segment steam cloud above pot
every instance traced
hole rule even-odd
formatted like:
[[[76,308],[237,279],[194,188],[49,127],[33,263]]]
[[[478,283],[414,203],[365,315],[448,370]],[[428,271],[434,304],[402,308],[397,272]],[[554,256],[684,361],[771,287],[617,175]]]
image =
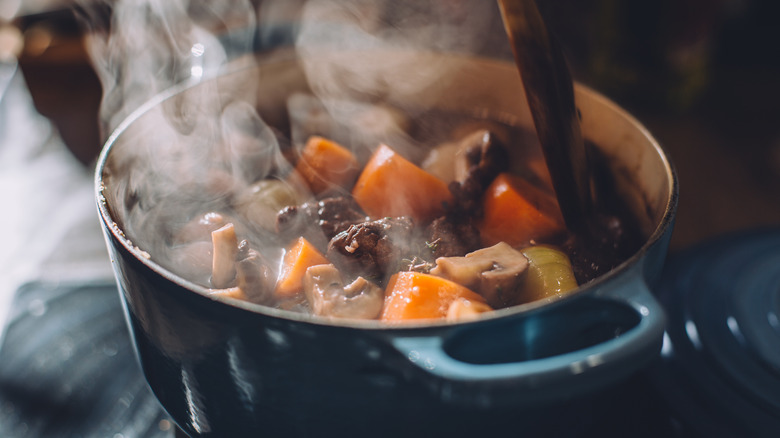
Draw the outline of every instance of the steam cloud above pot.
[[[447,2],[329,0],[249,2],[243,1],[126,0],[102,3],[80,2],[85,23],[92,28],[89,50],[105,91],[100,112],[103,131],[110,134],[131,114],[155,96],[177,85],[199,82],[234,62],[244,62],[259,42],[265,59],[274,58],[276,51],[287,52],[291,47],[265,47],[278,28],[296,33],[295,54],[299,57],[316,100],[297,94],[287,103],[293,120],[291,139],[293,148],[301,148],[306,138],[295,128],[310,121],[312,111],[322,112],[334,140],[353,145],[356,153],[365,158],[379,142],[391,143],[406,155],[419,156],[420,151],[405,132],[407,117],[388,108],[375,109],[351,100],[356,93],[382,100],[399,95],[419,93],[439,79],[446,66],[421,63],[417,50],[478,51],[490,26],[495,26],[495,10],[484,5]],[[122,161],[135,164],[130,172],[125,230],[135,244],[166,266],[166,258],[182,257],[173,232],[201,213],[224,207],[252,190],[251,184],[271,173],[288,174],[290,166],[282,155],[280,138],[247,102],[224,104],[222,90],[200,86],[200,92],[177,97],[163,105],[157,118],[144,117],[143,132],[155,140],[142,139],[134,149],[124,148]],[[387,50],[407,54],[390,63],[377,54]],[[249,81],[241,85],[249,96],[256,86]],[[344,56],[345,51],[362,53],[362,57]],[[239,229],[255,228],[250,224],[237,224]],[[403,83],[393,78],[405,71]],[[252,242],[258,247],[268,247],[267,242]],[[409,71],[417,72],[410,81]]]
[[[515,247],[550,243],[571,254],[580,254],[577,241],[564,228],[534,138],[529,140],[523,119],[513,109],[498,116],[473,105],[457,108],[470,92],[481,106],[495,93],[467,53],[480,52],[498,16],[495,10],[446,2],[345,2],[309,0],[295,16],[295,46],[283,47],[263,45],[264,31],[281,22],[271,14],[280,3],[263,3],[257,8],[244,2],[225,9],[200,4],[119,3],[110,11],[111,25],[96,34],[93,53],[104,56],[101,75],[106,88],[103,110],[105,128],[120,133],[104,171],[116,226],[147,259],[216,295],[305,312],[311,310],[304,294],[298,291],[307,266],[296,268],[296,259],[334,263],[342,272],[345,285],[358,278],[375,283],[388,295],[395,273],[410,270],[429,275],[438,257],[459,257],[504,241]],[[304,155],[330,141],[345,146],[356,172],[341,184],[327,183],[325,193],[310,180]],[[523,205],[544,218],[533,223],[518,217],[527,230],[516,236],[503,236],[505,213],[487,211],[487,196],[496,197],[522,182]],[[612,254],[603,259],[588,258],[573,265],[564,255],[561,273],[587,281],[617,264]],[[361,191],[367,172],[380,154],[376,166],[389,159],[406,170],[379,186],[392,188],[386,192]],[[491,294],[490,304],[502,307],[523,303],[516,296],[544,296],[547,292],[522,294],[518,291]],[[443,166],[467,169],[457,181],[430,172]],[[357,207],[337,210],[331,196],[350,197]],[[519,107],[525,103],[520,92],[511,93]],[[466,294],[469,300],[485,301],[483,296]],[[528,282],[509,281],[516,290]],[[325,232],[338,222],[334,236]],[[385,208],[371,200],[387,200]],[[413,279],[402,283],[417,289]],[[515,71],[507,81],[517,83]],[[515,176],[497,178],[502,171]]]

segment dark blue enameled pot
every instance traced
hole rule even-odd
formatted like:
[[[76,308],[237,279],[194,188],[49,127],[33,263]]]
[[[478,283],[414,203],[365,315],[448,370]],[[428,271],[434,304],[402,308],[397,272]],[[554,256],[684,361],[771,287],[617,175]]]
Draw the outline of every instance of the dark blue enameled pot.
[[[613,271],[562,298],[498,310],[474,322],[454,324],[438,323],[387,326],[376,321],[336,323],[330,320],[252,304],[210,297],[206,290],[162,268],[144,249],[142,236],[134,236],[127,223],[144,192],[133,170],[148,165],[134,152],[175,140],[176,135],[146,123],[185,113],[188,123],[180,122],[171,131],[196,135],[199,116],[234,99],[247,100],[270,124],[289,93],[308,87],[300,65],[293,58],[240,67],[211,79],[169,91],[134,114],[111,137],[100,157],[96,179],[99,211],[131,335],[143,372],[157,398],[182,430],[192,436],[446,436],[534,435],[577,436],[609,389],[647,364],[660,351],[665,317],[648,286],[659,274],[670,238],[677,201],[677,184],[674,171],[660,147],[641,125],[614,104],[584,87],[577,87],[577,101],[582,114],[584,134],[611,160],[616,180],[648,240],[636,254]],[[446,67],[439,78],[424,89],[396,90],[385,95],[387,100],[429,105],[451,111],[487,108],[492,114],[505,114],[530,127],[517,72],[511,63],[475,58],[426,54],[405,61]],[[569,428],[573,417],[581,427]]]

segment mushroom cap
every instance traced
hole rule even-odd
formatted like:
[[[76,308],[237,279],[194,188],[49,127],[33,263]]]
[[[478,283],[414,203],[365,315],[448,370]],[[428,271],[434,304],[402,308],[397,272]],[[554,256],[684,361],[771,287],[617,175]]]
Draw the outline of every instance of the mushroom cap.
[[[384,301],[384,291],[378,286],[360,276],[345,287],[341,274],[333,264],[314,265],[307,269],[303,282],[305,295],[314,314],[322,316],[342,318],[375,319],[380,315]]]
[[[463,257],[441,257],[436,260],[436,267],[431,270],[431,274],[443,277],[473,289],[482,295],[492,307],[500,307],[512,302],[512,298],[518,291],[523,275],[528,268],[529,263],[528,258],[505,242],[501,242],[495,245],[472,252]]]

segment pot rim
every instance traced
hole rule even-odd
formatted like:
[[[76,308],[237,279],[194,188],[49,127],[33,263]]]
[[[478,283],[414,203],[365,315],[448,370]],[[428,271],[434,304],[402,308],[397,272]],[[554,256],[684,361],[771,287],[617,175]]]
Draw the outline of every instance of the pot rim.
[[[594,100],[598,105],[616,113],[641,133],[651,144],[664,165],[666,177],[670,184],[663,215],[655,229],[635,253],[610,271],[566,294],[500,309],[485,313],[475,320],[460,322],[450,322],[439,319],[397,323],[357,319],[331,318],[279,309],[229,297],[216,297],[205,287],[196,284],[164,268],[152,260],[148,253],[134,245],[111,216],[106,198],[102,193],[105,188],[103,178],[105,166],[111,151],[119,138],[135,121],[152,109],[165,101],[201,84],[230,74],[268,64],[293,61],[298,58],[294,54],[262,61],[257,57],[237,61],[209,75],[182,82],[155,95],[140,106],[119,123],[106,140],[97,159],[94,178],[95,195],[101,223],[123,247],[139,261],[156,274],[171,282],[213,301],[216,306],[230,306],[261,315],[315,325],[374,330],[378,331],[391,330],[427,329],[441,327],[454,327],[506,318],[576,299],[588,291],[595,289],[640,263],[644,256],[667,232],[673,225],[679,197],[679,183],[675,167],[664,149],[642,123],[612,100],[583,84],[575,82],[575,94]],[[455,57],[489,63],[507,63],[501,60],[475,55],[433,54],[439,56]]]

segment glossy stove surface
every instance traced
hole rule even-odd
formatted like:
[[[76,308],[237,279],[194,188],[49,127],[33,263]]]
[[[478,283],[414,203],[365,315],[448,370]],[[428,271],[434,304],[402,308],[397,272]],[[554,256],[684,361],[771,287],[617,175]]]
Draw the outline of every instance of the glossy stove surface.
[[[696,436],[780,437],[780,229],[762,229],[727,235],[677,254],[669,258],[658,294],[668,315],[665,339],[660,359],[650,371],[651,377],[666,403]]]
[[[0,351],[0,437],[107,437],[122,438],[141,437],[160,438],[173,436],[173,427],[144,381],[134,355],[115,286],[110,284],[66,285],[31,283],[20,288],[15,298]]]

